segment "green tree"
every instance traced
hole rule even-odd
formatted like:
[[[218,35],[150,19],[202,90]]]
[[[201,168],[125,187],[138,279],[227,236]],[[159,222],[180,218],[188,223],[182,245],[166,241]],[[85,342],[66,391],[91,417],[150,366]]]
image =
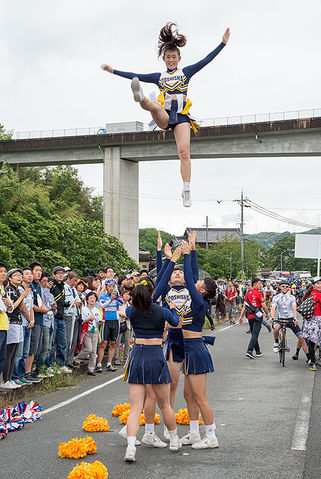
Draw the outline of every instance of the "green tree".
[[[139,247],[145,250],[150,251],[152,256],[156,255],[155,254],[157,243],[158,234],[158,230],[154,228],[144,228],[139,230]],[[173,235],[169,233],[164,231],[161,231],[162,241],[163,241],[163,245],[171,240],[172,236]]]
[[[230,254],[232,257],[232,278],[241,278],[241,245],[240,240],[227,238],[216,243],[210,247],[208,251],[202,248],[197,248],[198,258],[198,263],[200,267],[208,272],[211,276],[218,275],[221,277],[230,277],[230,267],[231,269]],[[248,278],[255,276],[262,265],[265,252],[264,247],[253,241],[246,240],[244,248],[245,264],[244,263],[245,276]]]
[[[317,265],[317,260],[312,259],[294,258],[294,251],[287,251],[290,250],[294,250],[295,246],[295,235],[291,235],[285,237],[276,243],[268,252],[266,260],[266,264],[273,270],[281,270],[281,253],[284,252],[282,256],[282,269],[285,271],[311,271],[312,275],[315,274]]]
[[[8,140],[12,138],[13,133],[14,132],[5,130],[4,126],[1,123],[0,126],[0,141],[4,140]]]
[[[86,268],[97,270],[99,258],[103,265],[112,265],[118,272],[131,270],[137,267],[135,263],[128,255],[121,242],[114,237],[104,233],[102,220],[88,218],[83,214],[75,215],[75,211],[81,211],[81,195],[89,197],[88,209],[93,198],[88,191],[81,186],[77,187],[77,175],[67,167],[62,167],[54,171],[52,182],[47,180],[43,171],[31,168],[28,172],[22,168],[17,172],[9,168],[8,174],[0,176],[0,260],[7,262],[9,267],[24,266],[37,259],[49,270],[57,264],[67,265],[82,273]],[[101,204],[97,199],[95,217]],[[60,206],[65,202],[65,209],[61,210]],[[64,200],[68,191],[69,201]],[[78,198],[74,193],[78,190]]]

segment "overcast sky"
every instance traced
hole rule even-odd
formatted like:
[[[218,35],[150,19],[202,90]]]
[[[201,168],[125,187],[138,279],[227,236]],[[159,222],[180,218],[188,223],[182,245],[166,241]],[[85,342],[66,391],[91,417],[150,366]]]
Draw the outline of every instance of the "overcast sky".
[[[182,66],[198,61],[219,44],[226,26],[231,28],[230,42],[216,59],[194,77],[189,87],[189,97],[193,102],[192,113],[198,118],[204,118],[317,108],[321,108],[320,77],[320,34],[321,2],[317,0],[269,0],[225,0],[206,0],[178,2],[163,0],[164,2],[119,0],[115,2],[104,0],[36,0],[0,1],[0,123],[15,131],[102,126],[107,123],[138,120],[148,124],[150,117],[132,99],[129,81],[101,71],[99,65],[105,62],[119,69],[138,72],[164,71],[163,62],[157,59],[156,47],[159,30],[168,21],[176,21],[189,40],[182,50]],[[235,227],[239,221],[239,207],[233,200],[240,197],[241,187],[250,199],[285,216],[313,224],[321,224],[320,189],[320,158],[273,158],[257,159],[192,160],[192,187],[193,207],[183,208],[180,197],[181,185],[178,161],[145,163],[140,164],[140,227],[154,226],[181,235],[186,226],[203,226],[207,214],[212,227]],[[303,231],[267,218],[246,209],[245,232],[252,233],[263,231]],[[94,187],[97,193],[102,193],[102,165],[78,167],[85,184]],[[147,85],[144,92],[149,93],[157,87]]]

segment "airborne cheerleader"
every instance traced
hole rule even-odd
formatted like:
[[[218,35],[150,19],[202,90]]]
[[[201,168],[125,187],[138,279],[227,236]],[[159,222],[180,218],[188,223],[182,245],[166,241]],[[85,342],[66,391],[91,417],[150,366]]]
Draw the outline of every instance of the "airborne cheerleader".
[[[186,97],[190,78],[215,58],[217,54],[221,51],[229,40],[230,32],[229,27],[225,32],[220,45],[211,52],[203,59],[196,63],[183,68],[177,67],[181,59],[179,48],[186,44],[186,37],[178,32],[176,24],[169,22],[160,30],[158,45],[158,55],[161,56],[166,66],[166,71],[162,73],[139,74],[117,70],[108,65],[104,64],[100,67],[106,71],[132,80],[131,87],[135,101],[140,103],[141,107],[151,113],[155,125],[164,130],[169,129],[173,130],[181,165],[180,169],[183,181],[182,204],[186,207],[191,207],[191,189],[190,128],[196,133],[198,126],[190,116],[189,112],[192,102]],[[145,97],[139,81],[157,84],[160,91],[157,101]]]

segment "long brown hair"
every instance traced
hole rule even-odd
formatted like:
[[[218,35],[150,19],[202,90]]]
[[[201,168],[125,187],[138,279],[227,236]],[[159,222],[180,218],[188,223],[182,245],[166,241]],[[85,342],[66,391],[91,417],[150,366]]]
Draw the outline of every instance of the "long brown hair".
[[[167,50],[176,50],[180,56],[180,51],[178,47],[184,47],[187,41],[186,37],[182,34],[178,34],[178,28],[176,24],[172,22],[168,22],[160,31],[158,42],[158,57],[163,56]]]
[[[311,285],[306,291],[302,299],[302,302],[306,300],[310,295],[313,289],[313,285]]]

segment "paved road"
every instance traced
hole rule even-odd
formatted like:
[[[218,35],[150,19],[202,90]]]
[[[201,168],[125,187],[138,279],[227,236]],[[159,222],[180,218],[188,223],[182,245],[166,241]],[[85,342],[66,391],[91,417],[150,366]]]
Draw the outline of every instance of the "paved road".
[[[176,454],[166,449],[156,449],[142,446],[137,449],[136,463],[130,464],[123,462],[125,443],[117,434],[120,428],[119,420],[110,415],[115,404],[128,401],[128,386],[119,379],[120,373],[108,373],[84,380],[74,388],[49,394],[41,397],[41,402],[48,411],[40,422],[28,425],[21,431],[9,434],[6,440],[0,442],[1,460],[0,479],[23,478],[27,477],[41,479],[66,479],[69,472],[78,461],[58,458],[57,449],[60,442],[85,435],[81,428],[83,420],[91,413],[108,418],[112,429],[107,433],[92,433],[99,446],[96,456],[87,456],[88,461],[100,460],[108,467],[110,479],[119,479],[127,476],[131,479],[146,477],[153,479],[165,477],[190,478],[201,475],[203,479],[256,479],[295,479],[321,477],[319,452],[315,449],[315,439],[320,433],[320,407],[319,402],[321,386],[320,375],[316,382],[311,414],[311,433],[308,439],[308,450],[304,451],[314,380],[321,372],[315,373],[308,370],[303,355],[299,361],[292,361],[291,355],[295,348],[295,337],[291,334],[289,338],[291,353],[287,355],[286,367],[282,368],[278,361],[278,355],[272,352],[273,340],[265,328],[261,335],[261,345],[265,356],[254,361],[243,357],[250,336],[246,332],[247,326],[238,326],[231,327],[222,326],[215,331],[216,341],[212,350],[216,371],[208,379],[209,398],[213,407],[220,447],[215,450],[195,451],[186,446]],[[117,380],[68,404],[69,399],[94,387],[109,382],[113,377]],[[176,409],[184,406],[181,381],[176,402]],[[189,426],[179,426],[179,435],[186,434]],[[162,438],[162,426],[158,425],[155,430]],[[54,410],[49,409],[65,401],[64,406]]]

